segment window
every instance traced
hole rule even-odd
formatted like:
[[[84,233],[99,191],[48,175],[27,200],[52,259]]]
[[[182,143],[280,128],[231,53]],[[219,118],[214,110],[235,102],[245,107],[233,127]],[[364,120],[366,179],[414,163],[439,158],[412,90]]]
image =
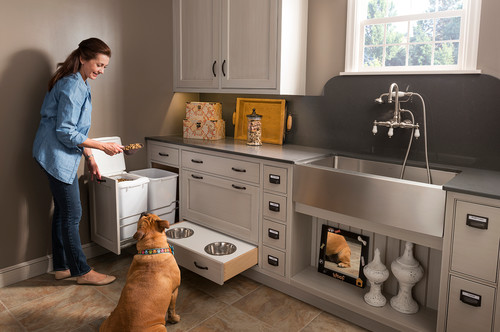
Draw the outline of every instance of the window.
[[[348,5],[346,56],[346,73],[360,72],[364,73],[371,72],[375,73],[412,72],[420,73],[439,72],[476,72],[477,52],[481,0],[349,0]]]

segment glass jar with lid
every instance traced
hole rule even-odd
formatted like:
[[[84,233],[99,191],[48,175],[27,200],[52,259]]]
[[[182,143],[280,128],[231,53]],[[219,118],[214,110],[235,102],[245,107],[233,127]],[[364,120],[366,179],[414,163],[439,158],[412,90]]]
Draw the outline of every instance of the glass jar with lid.
[[[261,124],[262,115],[257,114],[255,108],[253,108],[253,112],[247,116],[247,123],[248,127],[247,136],[247,145],[258,146],[262,145],[262,122]]]

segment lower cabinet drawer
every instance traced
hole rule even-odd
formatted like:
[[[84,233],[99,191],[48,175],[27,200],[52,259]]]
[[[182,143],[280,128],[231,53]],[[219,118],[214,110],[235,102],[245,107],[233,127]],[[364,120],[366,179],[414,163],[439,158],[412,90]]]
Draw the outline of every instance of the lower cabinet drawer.
[[[448,303],[448,310],[446,331],[452,332],[455,331],[491,331],[492,327],[495,289],[490,287],[457,277],[451,275],[449,296]]]
[[[462,201],[456,202],[456,216],[454,222],[454,226],[451,268],[456,271],[486,280],[492,282],[496,282],[497,278],[497,265],[499,249],[500,227],[500,208]]]
[[[287,198],[282,196],[277,195],[268,193],[264,193],[263,198],[264,196],[263,203],[263,217],[273,218],[283,222],[287,221],[287,217],[286,213],[287,207]]]
[[[274,273],[281,276],[285,276],[285,253],[281,251],[265,246],[263,246],[262,251],[262,267],[263,269]]]
[[[258,264],[258,248],[245,242],[239,240],[187,221],[183,221],[172,225],[167,231],[168,243],[174,246],[174,254],[177,264],[212,281],[221,285],[229,279],[253,266]],[[177,228],[192,229],[192,235],[184,238],[171,238],[169,234],[170,230],[174,231]],[[234,245],[235,251],[229,254],[219,254],[225,250],[217,251],[222,243]],[[205,251],[205,246],[216,243],[218,244],[211,248],[215,250],[214,254],[210,254]],[[180,229],[178,233],[184,233]]]
[[[179,166],[179,150],[176,148],[168,147],[164,145],[160,144],[156,144],[149,142],[147,146],[148,152],[148,156],[150,160],[159,162],[164,164],[168,164],[174,166]]]
[[[263,243],[267,245],[273,246],[285,250],[286,248],[286,240],[285,242],[286,234],[286,226],[282,224],[268,220],[264,219],[263,222]]]

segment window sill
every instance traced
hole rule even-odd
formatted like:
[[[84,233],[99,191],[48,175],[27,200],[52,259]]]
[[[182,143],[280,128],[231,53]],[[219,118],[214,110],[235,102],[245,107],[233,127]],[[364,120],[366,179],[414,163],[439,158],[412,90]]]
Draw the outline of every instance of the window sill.
[[[376,71],[354,72],[340,72],[340,76],[351,76],[372,75],[427,75],[431,74],[432,75],[458,74],[481,74],[481,70],[443,70],[441,71],[379,71],[381,72]]]

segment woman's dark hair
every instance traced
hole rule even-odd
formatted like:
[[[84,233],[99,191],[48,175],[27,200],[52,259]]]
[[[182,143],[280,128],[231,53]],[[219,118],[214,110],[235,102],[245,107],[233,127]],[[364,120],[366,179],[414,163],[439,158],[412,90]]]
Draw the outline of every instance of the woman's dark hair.
[[[108,45],[101,40],[97,38],[90,38],[80,42],[79,47],[72,52],[66,59],[63,63],[58,63],[57,67],[58,67],[55,73],[50,80],[48,84],[48,92],[52,89],[58,80],[68,75],[70,75],[79,71],[81,65],[80,60],[80,56],[83,60],[88,61],[97,58],[98,54],[103,54],[111,58],[111,50]]]

